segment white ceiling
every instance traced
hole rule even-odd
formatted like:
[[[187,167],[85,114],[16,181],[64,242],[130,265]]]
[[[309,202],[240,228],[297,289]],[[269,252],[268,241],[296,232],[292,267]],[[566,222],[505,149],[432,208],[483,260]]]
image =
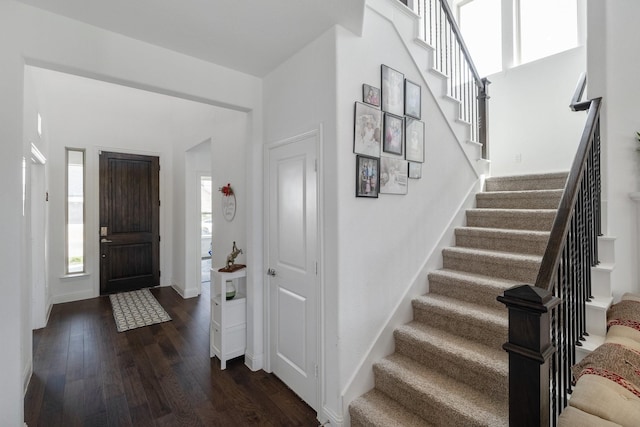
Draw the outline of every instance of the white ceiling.
[[[359,35],[362,29],[365,0],[17,0],[23,3],[137,39],[259,77],[263,77],[286,59],[334,25],[339,24]]]

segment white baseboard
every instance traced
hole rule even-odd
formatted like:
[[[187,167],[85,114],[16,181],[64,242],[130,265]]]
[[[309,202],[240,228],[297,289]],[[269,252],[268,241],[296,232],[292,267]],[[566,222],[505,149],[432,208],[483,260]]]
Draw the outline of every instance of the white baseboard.
[[[93,292],[93,288],[88,290],[83,290],[75,292],[56,295],[52,297],[52,303],[57,304],[76,301],[94,298],[95,296]]]
[[[253,354],[246,353],[245,356],[245,364],[250,370],[255,372],[256,371],[263,369],[264,365],[264,359],[263,354],[255,355],[251,355]]]
[[[428,273],[442,267],[442,250],[452,245],[455,240],[455,227],[465,224],[466,211],[474,206],[476,193],[482,190],[484,181],[481,177],[469,189],[466,196],[452,216],[447,226],[443,231],[438,241],[430,250],[423,264],[411,282],[407,286],[404,296],[399,300],[395,308],[390,314],[377,334],[366,353],[360,361],[356,369],[341,394],[343,415],[338,418],[343,423],[345,418],[349,426],[348,406],[351,402],[374,387],[373,363],[392,353],[394,349],[394,338],[393,333],[396,327],[413,320],[413,309],[410,300],[415,296],[428,292]]]
[[[346,425],[343,417],[337,414],[332,410],[326,406],[322,408],[322,414],[319,414],[319,420],[322,422],[322,426],[330,427],[342,427]],[[324,423],[323,420],[327,420]]]
[[[200,293],[199,289],[191,289],[184,290],[178,285],[172,282],[171,286],[183,299],[187,299],[199,296],[201,294]]]
[[[29,360],[23,371],[23,397],[25,397],[27,392],[31,377],[32,377],[33,371],[33,367],[32,360]]]

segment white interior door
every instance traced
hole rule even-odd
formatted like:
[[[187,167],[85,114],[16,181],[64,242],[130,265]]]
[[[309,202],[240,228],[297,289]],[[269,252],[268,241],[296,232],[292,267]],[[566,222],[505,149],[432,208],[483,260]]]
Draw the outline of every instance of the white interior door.
[[[318,293],[317,258],[317,181],[315,167],[318,134],[312,133],[286,144],[269,149],[269,207],[268,211],[269,221],[268,257],[270,304],[270,356],[271,370],[309,405],[317,411],[317,297]]]

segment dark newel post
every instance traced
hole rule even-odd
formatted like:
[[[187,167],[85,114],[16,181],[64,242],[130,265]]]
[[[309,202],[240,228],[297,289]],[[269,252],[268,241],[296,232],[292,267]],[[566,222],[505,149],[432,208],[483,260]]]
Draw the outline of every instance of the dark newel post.
[[[497,299],[507,306],[509,314],[509,341],[502,346],[509,354],[509,426],[548,426],[550,417],[549,378],[549,361],[555,350],[550,341],[551,310],[562,301],[554,296],[549,291],[529,285],[520,285],[506,291]]]
[[[488,87],[491,82],[486,78],[482,78],[482,86],[478,94],[478,139],[482,146],[482,158],[487,160],[488,128],[488,99],[490,98],[488,94]]]

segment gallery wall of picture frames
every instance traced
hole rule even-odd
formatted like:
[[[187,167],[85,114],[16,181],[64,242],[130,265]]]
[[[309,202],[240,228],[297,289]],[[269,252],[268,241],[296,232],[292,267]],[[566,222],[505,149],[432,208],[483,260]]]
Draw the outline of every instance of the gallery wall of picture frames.
[[[405,78],[404,74],[384,64],[381,67],[380,88],[363,83],[362,102],[356,100],[354,111],[354,137],[353,150],[356,155],[356,197],[377,198],[379,194],[408,194],[409,179],[420,179],[422,175],[422,165],[425,160],[425,125],[421,118],[421,85]]]

